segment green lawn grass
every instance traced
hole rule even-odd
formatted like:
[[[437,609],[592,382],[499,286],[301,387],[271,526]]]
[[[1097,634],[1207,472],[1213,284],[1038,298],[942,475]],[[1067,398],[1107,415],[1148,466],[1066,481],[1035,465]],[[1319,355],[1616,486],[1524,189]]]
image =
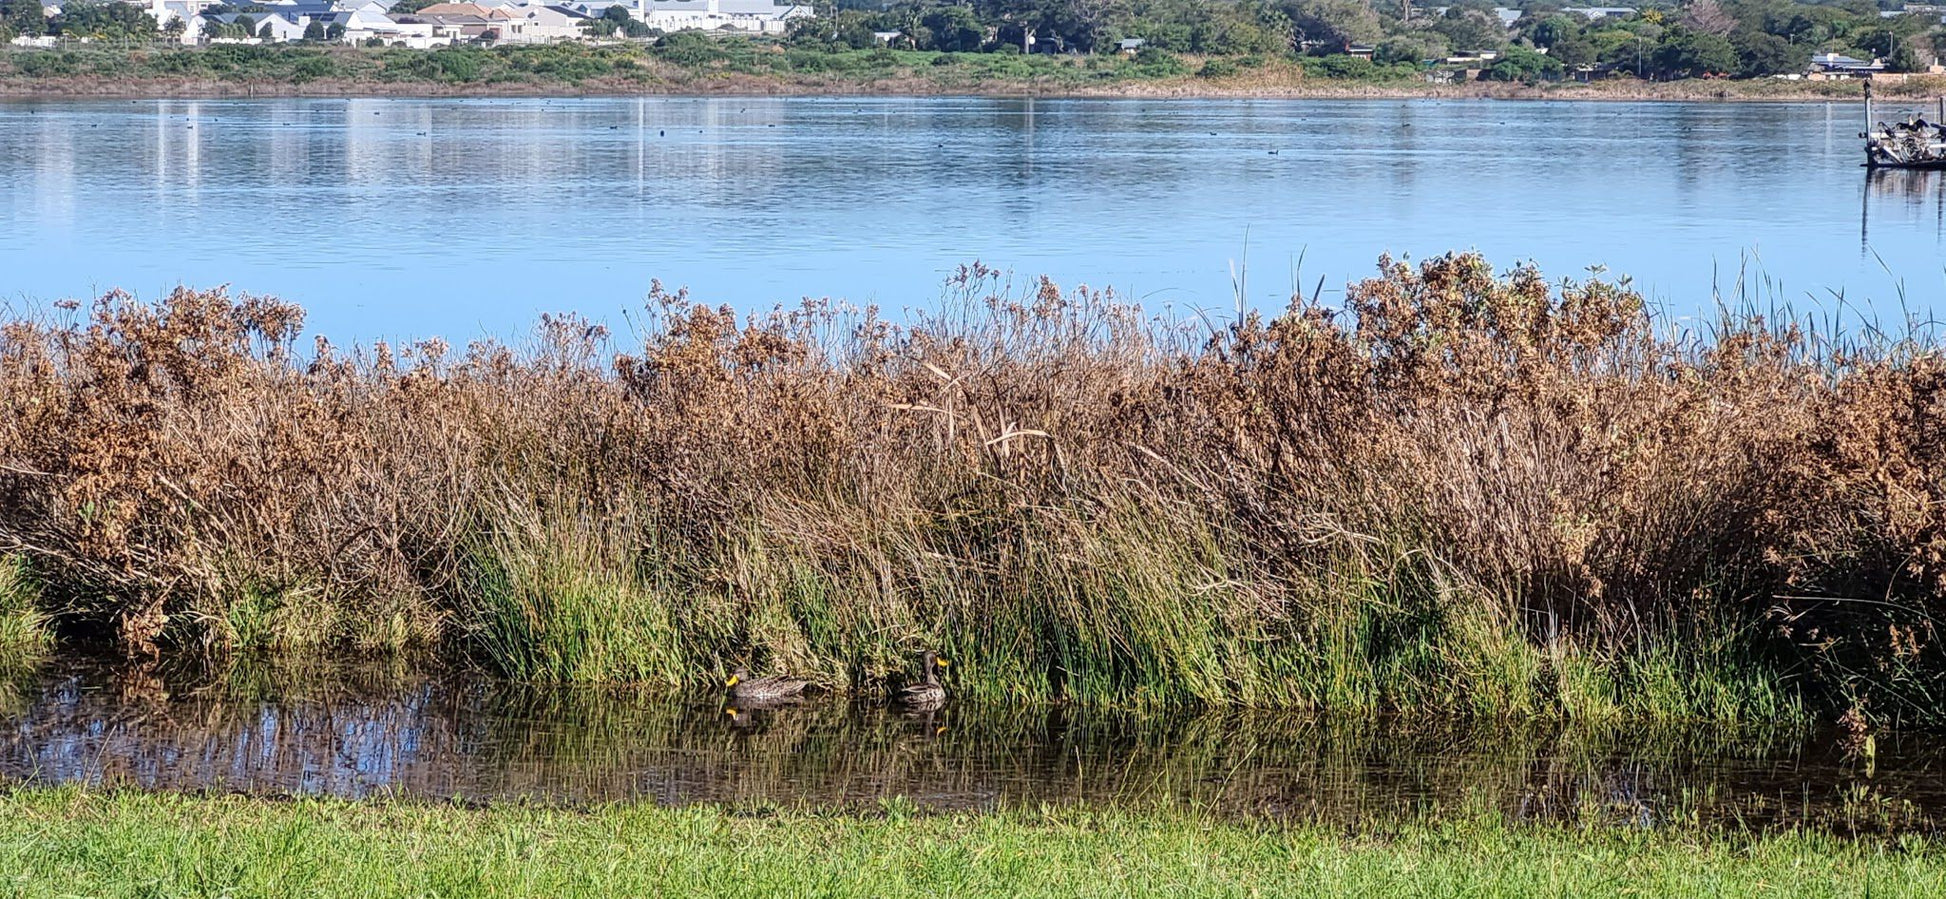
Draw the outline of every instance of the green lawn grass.
[[[714,807],[607,806],[588,811],[517,807],[478,808],[403,802],[284,801],[57,788],[0,794],[0,895],[61,896],[1170,896],[1935,896],[1946,894],[1946,850],[1930,839],[1860,841],[1804,832],[1764,835],[1523,826],[1486,818],[1360,833],[1322,826],[1226,823],[1188,812],[1081,810],[930,815],[901,810],[828,814],[802,811],[744,815]]]

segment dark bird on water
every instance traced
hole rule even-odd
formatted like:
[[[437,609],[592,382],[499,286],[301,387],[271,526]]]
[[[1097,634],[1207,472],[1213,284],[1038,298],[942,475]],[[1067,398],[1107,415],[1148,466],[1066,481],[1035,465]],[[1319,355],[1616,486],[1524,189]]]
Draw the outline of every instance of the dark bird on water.
[[[778,702],[800,697],[808,685],[808,681],[783,675],[752,678],[744,667],[738,665],[725,682],[725,687],[733,697],[749,703]]]
[[[948,696],[945,689],[938,679],[938,671],[947,667],[950,663],[932,651],[927,651],[921,656],[924,680],[908,685],[901,690],[896,698],[898,704],[911,711],[928,711],[943,706]]]

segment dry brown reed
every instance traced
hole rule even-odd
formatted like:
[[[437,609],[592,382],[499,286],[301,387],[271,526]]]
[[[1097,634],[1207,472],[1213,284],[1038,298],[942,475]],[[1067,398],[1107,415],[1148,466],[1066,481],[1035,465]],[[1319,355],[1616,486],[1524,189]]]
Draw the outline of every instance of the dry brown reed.
[[[1430,707],[1474,712],[1732,718],[1860,707],[1884,720],[1933,721],[1943,657],[1932,620],[1946,584],[1946,359],[1928,338],[1848,342],[1754,315],[1727,316],[1708,339],[1670,331],[1624,285],[1549,283],[1529,268],[1499,276],[1478,256],[1452,255],[1414,266],[1388,259],[1336,309],[1299,298],[1282,314],[1223,327],[1156,321],[1107,294],[1040,283],[1018,292],[984,267],[962,270],[943,309],[902,324],[824,302],[747,318],[656,288],[638,346],[575,317],[545,317],[529,344],[296,349],[302,313],[276,300],[183,290],[151,305],[114,293],[68,318],[19,317],[0,332],[0,552],[25,561],[64,634],[108,636],[129,653],[447,645],[517,678],[681,681],[741,660],[868,690],[898,677],[921,646],[963,655],[961,694],[1368,709]]]

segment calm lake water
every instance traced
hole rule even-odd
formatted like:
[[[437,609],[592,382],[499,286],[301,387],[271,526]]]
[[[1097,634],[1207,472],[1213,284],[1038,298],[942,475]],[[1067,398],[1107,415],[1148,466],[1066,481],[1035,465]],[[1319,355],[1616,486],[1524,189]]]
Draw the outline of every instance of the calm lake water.
[[[1250,302],[1277,308],[1297,284],[1335,294],[1386,251],[1418,257],[1476,248],[1502,266],[1533,259],[1552,275],[1582,275],[1591,264],[1626,275],[1678,313],[1713,309],[1712,286],[1733,295],[1740,275],[1758,298],[1829,312],[1839,295],[1884,317],[1946,309],[1946,180],[1933,173],[1869,179],[1860,167],[1857,105],[1404,101],[625,98],[613,99],[0,102],[0,299],[28,305],[120,288],[151,297],[178,283],[283,295],[312,309],[312,326],[337,338],[517,335],[542,311],[576,310],[619,325],[656,279],[747,310],[824,295],[900,309],[931,305],[950,270],[976,260],[1026,275],[1112,287],[1151,306],[1233,308],[1232,268],[1245,271]]]
[[[867,806],[898,797],[936,808],[987,809],[1045,803],[1136,804],[1186,802],[1221,813],[1368,822],[1473,814],[1492,808],[1525,820],[1604,819],[1642,826],[1808,824],[1845,830],[1937,830],[1946,810],[1946,744],[1922,737],[1880,738],[1872,754],[1826,735],[1745,733],[1721,728],[1658,731],[1525,729],[1489,723],[1472,730],[1381,720],[1335,722],[1289,713],[1226,711],[1145,716],[1065,708],[981,708],[955,704],[927,717],[906,717],[833,698],[766,712],[727,708],[719,697],[646,695],[630,691],[519,687],[402,669],[239,670],[178,676],[82,665],[13,684],[0,705],[0,780],[102,783],[173,789],[581,803],[615,800],[684,804]]]

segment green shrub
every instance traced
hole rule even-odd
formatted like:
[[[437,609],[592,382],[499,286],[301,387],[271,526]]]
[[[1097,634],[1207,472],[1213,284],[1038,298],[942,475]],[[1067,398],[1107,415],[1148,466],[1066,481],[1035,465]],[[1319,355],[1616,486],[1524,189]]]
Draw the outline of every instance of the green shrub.
[[[35,51],[23,54],[16,60],[15,65],[20,72],[31,77],[42,78],[62,77],[79,74],[79,56],[72,52]]]
[[[1170,77],[1185,74],[1187,70],[1183,62],[1176,54],[1158,48],[1144,47],[1137,54],[1135,58],[1137,74],[1142,77]]]
[[[409,68],[420,77],[450,82],[468,83],[480,80],[487,66],[489,56],[484,50],[468,47],[447,47],[420,54],[412,58]]]
[[[1342,54],[1322,57],[1315,62],[1317,72],[1327,78],[1346,80],[1357,80],[1369,78],[1374,74],[1376,67],[1370,58]]]
[[[335,65],[329,57],[323,56],[314,56],[299,60],[293,67],[291,78],[295,83],[302,83],[323,78],[332,77],[335,73]]]
[[[1209,59],[1196,73],[1198,77],[1207,78],[1219,78],[1232,76],[1238,73],[1240,67],[1234,62],[1223,59]]]
[[[657,41],[653,48],[656,55],[673,63],[687,67],[701,67],[723,59],[726,55],[715,40],[699,32],[682,31],[666,35]]]

